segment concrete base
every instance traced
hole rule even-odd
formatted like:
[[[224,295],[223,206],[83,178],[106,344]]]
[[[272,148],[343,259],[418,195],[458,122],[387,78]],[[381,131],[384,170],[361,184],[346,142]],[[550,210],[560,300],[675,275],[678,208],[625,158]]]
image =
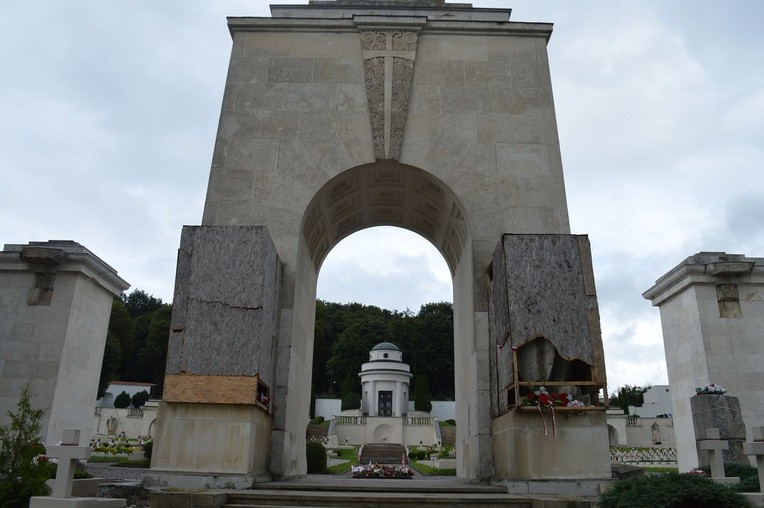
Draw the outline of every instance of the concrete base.
[[[528,484],[537,484],[539,480],[574,480],[571,485],[587,480],[597,482],[606,481],[611,477],[611,470],[605,412],[593,411],[584,414],[556,413],[556,436],[552,436],[550,415],[547,409],[544,413],[548,429],[548,435],[544,435],[542,419],[538,412],[512,411],[492,421],[495,477]]]
[[[152,470],[142,478],[141,486],[145,488],[171,488],[186,489],[251,489],[256,484],[271,481],[271,476],[267,474],[260,474],[244,475],[209,473],[200,472],[196,473]]]
[[[44,497],[35,496],[30,499],[29,508],[122,508],[126,506],[126,499],[121,499],[90,498],[80,497],[62,498]]]
[[[764,493],[741,493],[746,499],[752,508],[764,508]]]
[[[529,496],[542,495],[572,497],[596,497],[608,490],[612,485],[614,481],[612,478],[600,478],[602,479],[580,480],[510,480],[506,482],[506,487],[509,494],[525,495]]]
[[[740,482],[740,478],[738,477],[712,477],[712,482],[713,480],[716,484],[717,483],[725,485],[732,485],[736,484]]]
[[[71,497],[95,497],[98,490],[98,485],[109,482],[103,478],[83,478],[79,479],[75,478],[72,483]],[[48,486],[52,489],[56,480],[52,479],[47,481]]]
[[[249,488],[257,477],[267,478],[268,471],[271,431],[271,416],[261,409],[252,405],[175,403],[162,402],[159,409],[151,468],[144,485],[175,487],[214,488]]]

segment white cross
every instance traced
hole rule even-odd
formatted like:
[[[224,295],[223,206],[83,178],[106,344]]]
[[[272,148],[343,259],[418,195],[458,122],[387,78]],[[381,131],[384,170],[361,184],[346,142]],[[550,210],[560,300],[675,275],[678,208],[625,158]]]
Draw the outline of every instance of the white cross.
[[[728,440],[720,441],[720,431],[716,428],[708,428],[705,433],[705,439],[699,442],[700,449],[708,451],[712,478],[724,478],[725,476],[722,451],[729,448]]]
[[[752,442],[747,442],[743,444],[744,453],[751,456],[755,456],[756,460],[761,491],[764,492],[764,426],[751,427],[751,434]]]
[[[46,452],[49,456],[58,458],[58,466],[52,494],[51,497],[60,498],[70,498],[72,493],[72,488],[75,469],[75,461],[79,459],[87,459],[90,454],[90,447],[86,446],[78,446],[80,434],[80,430],[74,429],[65,429],[63,432],[63,439],[59,445],[48,446]]]

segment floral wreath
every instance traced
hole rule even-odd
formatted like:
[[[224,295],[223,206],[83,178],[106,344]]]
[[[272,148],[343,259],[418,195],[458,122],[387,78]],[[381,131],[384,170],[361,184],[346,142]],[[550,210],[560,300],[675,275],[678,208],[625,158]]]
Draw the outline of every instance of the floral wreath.
[[[720,395],[726,393],[727,390],[721,386],[713,383],[711,383],[695,389],[697,394],[718,394]]]
[[[585,406],[582,402],[574,399],[572,395],[564,392],[558,393],[549,393],[544,386],[539,386],[526,395],[522,401],[522,406],[536,406],[542,418],[542,423],[545,436],[549,434],[545,418],[544,419],[543,408],[549,408],[551,415],[552,436],[556,438],[556,422],[554,410],[555,407],[564,407],[579,408]]]

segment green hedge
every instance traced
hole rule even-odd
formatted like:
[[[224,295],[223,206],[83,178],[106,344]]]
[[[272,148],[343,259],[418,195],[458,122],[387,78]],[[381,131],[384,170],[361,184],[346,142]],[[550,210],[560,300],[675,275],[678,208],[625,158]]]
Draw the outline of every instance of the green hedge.
[[[319,441],[308,441],[306,444],[307,472],[309,473],[321,473],[325,471],[327,464],[327,457],[325,448]]]
[[[741,508],[749,506],[743,496],[726,486],[714,483],[709,477],[674,473],[666,473],[646,477],[623,480],[616,483],[614,487],[600,497],[599,508]]]

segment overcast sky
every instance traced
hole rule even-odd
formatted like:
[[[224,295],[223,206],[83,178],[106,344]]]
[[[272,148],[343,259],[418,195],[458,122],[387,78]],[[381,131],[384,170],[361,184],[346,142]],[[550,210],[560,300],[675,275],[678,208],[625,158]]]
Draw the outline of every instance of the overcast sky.
[[[513,21],[542,21],[556,24],[549,51],[572,232],[591,236],[610,388],[626,384],[667,383],[658,310],[640,296],[655,280],[692,253],[715,250],[764,257],[764,45],[764,2],[757,0],[717,2],[702,0],[501,1],[475,0],[473,6],[513,8]],[[267,2],[194,0],[110,2],[50,1],[4,2],[0,26],[0,243],[26,243],[31,240],[70,239],[81,243],[118,270],[131,285],[171,302],[181,225],[200,223],[231,43],[224,16],[269,16]],[[342,242],[330,255],[320,273],[319,298],[335,301],[354,301],[416,312],[423,302],[452,300],[449,270],[436,250],[416,235],[390,228],[363,231]]]

